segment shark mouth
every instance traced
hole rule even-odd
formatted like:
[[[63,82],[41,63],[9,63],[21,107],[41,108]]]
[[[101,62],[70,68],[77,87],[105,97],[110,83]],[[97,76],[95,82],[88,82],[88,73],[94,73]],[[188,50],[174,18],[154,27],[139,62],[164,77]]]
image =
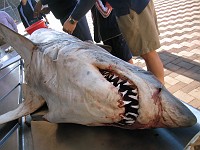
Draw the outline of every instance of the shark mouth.
[[[118,75],[112,72],[105,70],[100,70],[101,73],[107,81],[108,81],[118,89],[118,92],[122,98],[122,99],[119,103],[119,107],[124,107],[125,109],[125,113],[120,115],[122,118],[122,120],[114,124],[120,126],[133,125],[136,120],[138,115],[139,103],[139,96],[137,87],[130,81],[125,77],[121,77]]]

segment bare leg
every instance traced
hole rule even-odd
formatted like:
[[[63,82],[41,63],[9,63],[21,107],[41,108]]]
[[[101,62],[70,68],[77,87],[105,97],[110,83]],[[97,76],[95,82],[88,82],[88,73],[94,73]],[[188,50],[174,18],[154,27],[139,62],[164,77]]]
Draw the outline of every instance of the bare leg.
[[[152,72],[158,79],[163,85],[164,83],[164,73],[163,64],[157,52],[156,51],[152,51],[148,53],[141,56],[144,60],[145,60],[148,71]]]

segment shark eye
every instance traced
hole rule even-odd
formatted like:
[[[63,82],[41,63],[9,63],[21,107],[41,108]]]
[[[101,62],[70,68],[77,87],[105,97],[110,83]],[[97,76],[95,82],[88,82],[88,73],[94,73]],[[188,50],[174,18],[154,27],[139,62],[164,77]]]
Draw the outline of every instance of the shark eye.
[[[121,77],[115,73],[105,70],[100,70],[101,73],[107,81],[108,81],[118,89],[118,92],[122,98],[123,102],[123,104],[119,106],[125,108],[125,112],[122,116],[121,114],[122,119],[121,121],[117,123],[117,124],[121,126],[128,125],[132,125],[135,121],[138,115],[139,103],[139,96],[137,86],[132,83],[130,83],[128,79],[125,77]]]

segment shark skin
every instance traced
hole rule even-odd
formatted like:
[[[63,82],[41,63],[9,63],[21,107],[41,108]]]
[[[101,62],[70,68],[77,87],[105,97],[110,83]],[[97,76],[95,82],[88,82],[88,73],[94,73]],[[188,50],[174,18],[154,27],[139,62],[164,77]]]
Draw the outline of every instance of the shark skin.
[[[4,38],[21,56],[25,61],[25,92],[24,90],[25,99],[16,110],[13,110],[0,116],[0,124],[16,119],[33,112],[46,103],[48,107],[48,113],[43,116],[48,121],[54,123],[73,123],[91,126],[113,126],[128,129],[168,128],[186,127],[194,125],[197,121],[195,116],[180,100],[175,97],[158,81],[154,75],[149,72],[128,63],[112,55],[105,50],[94,44],[84,42],[68,34],[50,29],[37,29],[28,39],[19,34],[12,31],[0,23],[0,36]]]

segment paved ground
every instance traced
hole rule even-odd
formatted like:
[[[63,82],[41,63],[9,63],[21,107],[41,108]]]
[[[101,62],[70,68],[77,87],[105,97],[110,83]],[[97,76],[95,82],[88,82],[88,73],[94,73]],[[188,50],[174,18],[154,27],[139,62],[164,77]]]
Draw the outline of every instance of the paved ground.
[[[158,18],[158,22],[160,33],[160,38],[162,46],[159,50],[159,53],[164,64],[165,70],[165,79],[166,83],[165,85],[175,96],[188,103],[196,108],[200,109],[200,1],[198,0],[189,0],[191,1],[183,0],[176,1],[172,0],[155,0],[155,7],[157,12]],[[137,59],[136,64],[140,63]]]
[[[157,12],[159,29],[160,31],[160,38],[162,46],[158,51],[161,58],[164,64],[165,72],[165,79],[166,83],[165,85],[169,90],[172,93],[177,97],[196,108],[200,109],[200,0],[180,0],[176,1],[172,0],[154,0],[155,6]],[[48,16],[50,23],[50,27],[58,30],[62,31],[62,27],[59,21],[54,18],[52,14]],[[145,68],[145,64],[143,60],[139,58],[134,58],[135,65]],[[87,15],[91,32],[93,32],[91,18],[89,12]],[[23,25],[19,25],[20,32],[24,31]]]

